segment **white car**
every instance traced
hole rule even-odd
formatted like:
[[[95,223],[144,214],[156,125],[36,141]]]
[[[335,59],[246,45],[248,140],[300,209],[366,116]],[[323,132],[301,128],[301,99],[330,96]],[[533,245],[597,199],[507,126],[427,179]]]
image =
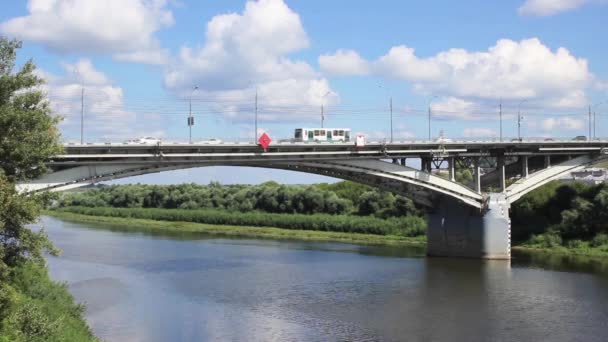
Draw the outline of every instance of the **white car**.
[[[439,137],[435,140],[435,142],[440,143],[450,143],[454,141],[452,139],[441,136]]]
[[[215,138],[211,138],[211,139],[200,141],[197,142],[197,144],[221,144],[223,140]]]
[[[126,144],[137,144],[152,145],[157,144],[161,142],[161,139],[152,137],[142,137],[140,138],[126,141]]]

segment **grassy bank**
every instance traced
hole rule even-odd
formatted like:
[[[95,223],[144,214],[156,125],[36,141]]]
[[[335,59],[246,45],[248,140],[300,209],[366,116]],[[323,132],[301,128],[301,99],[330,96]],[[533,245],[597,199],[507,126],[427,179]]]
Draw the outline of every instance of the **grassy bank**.
[[[47,211],[46,214],[70,221],[102,224],[107,227],[121,231],[125,231],[180,235],[185,234],[209,234],[218,236],[275,239],[285,239],[381,245],[409,245],[413,244],[424,245],[426,241],[425,235],[405,236],[414,230],[403,229],[399,231],[393,226],[382,232],[386,235],[359,233],[355,230],[348,232],[321,231],[332,225],[315,225],[316,230],[305,228],[312,218],[317,222],[322,222],[323,218],[340,218],[340,216],[316,215],[259,214],[248,215],[243,213],[236,213],[237,219],[233,218],[239,225],[224,224],[224,219],[235,213],[202,210],[141,209],[64,207],[59,209]],[[524,251],[532,251],[562,255],[576,255],[608,258],[608,245],[598,239],[591,241],[574,240],[564,244],[551,236],[544,234],[535,236],[531,239],[512,248]],[[297,222],[297,227],[289,229],[266,226],[240,225],[245,222],[263,223],[259,221],[242,221],[248,218],[268,217],[272,217],[271,222]],[[384,222],[391,221],[372,218],[371,222],[379,226]],[[220,222],[215,224],[192,222],[197,220]],[[299,216],[304,216],[309,220],[297,221]],[[400,235],[390,234],[388,229],[399,232]],[[146,218],[137,218],[137,214]]]
[[[178,221],[164,221],[145,219],[86,215],[65,211],[51,210],[44,213],[68,221],[86,223],[100,224],[117,230],[131,232],[140,232],[156,234],[205,234],[228,237],[240,237],[269,239],[332,242],[377,245],[424,245],[426,240],[424,236],[410,237],[391,235],[380,235],[353,233],[285,229],[269,227],[238,226],[226,225],[217,225]]]
[[[83,316],[84,308],[75,303],[66,286],[55,282],[51,281],[45,268],[30,262],[11,270],[6,278],[0,284],[0,338],[0,342],[71,341],[96,341],[86,324]]]
[[[525,250],[542,252],[546,253],[574,255],[598,257],[608,257],[608,237],[604,234],[599,234],[592,241],[571,240],[564,243],[558,235],[554,233],[544,233],[546,234],[536,235],[527,241],[519,245],[514,247],[520,250]]]
[[[259,212],[238,212],[219,209],[199,209],[195,210],[183,209],[140,208],[84,207],[62,207],[54,210],[85,215],[145,219],[161,221],[174,221],[200,223],[214,225],[242,226],[255,227],[272,227],[296,230],[308,230],[332,232],[341,232],[380,235],[395,235],[407,237],[413,237],[425,235],[426,223],[422,217],[408,217],[384,219],[366,216],[316,214],[312,215],[296,214],[282,214]]]

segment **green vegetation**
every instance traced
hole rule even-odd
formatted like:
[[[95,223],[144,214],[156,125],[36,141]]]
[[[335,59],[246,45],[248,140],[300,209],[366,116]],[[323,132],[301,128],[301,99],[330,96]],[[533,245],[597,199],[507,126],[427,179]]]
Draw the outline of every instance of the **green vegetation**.
[[[65,207],[55,209],[55,211],[67,212],[91,216],[134,218],[163,221],[173,221],[202,223],[216,225],[271,227],[298,230],[329,231],[381,235],[392,235],[408,237],[414,237],[424,235],[426,230],[426,223],[423,218],[414,216],[398,218],[382,219],[370,216],[364,217],[349,215],[339,215],[317,214],[313,215],[293,214],[277,214],[258,212],[241,213],[215,209],[201,209],[197,210],[179,209],[133,208],[114,208],[100,207],[96,208],[78,207]]]
[[[54,283],[48,278],[43,255],[44,251],[57,253],[43,231],[35,232],[25,226],[36,221],[43,206],[48,204],[48,195],[28,196],[16,193],[15,182],[37,177],[46,171],[44,163],[49,157],[60,152],[59,136],[56,126],[58,119],[53,117],[44,93],[36,89],[44,82],[34,74],[35,66],[30,60],[19,71],[13,72],[16,53],[21,46],[20,42],[0,37],[0,320],[0,341],[83,341],[94,340],[82,317],[83,309],[75,304],[65,286]]]
[[[47,214],[68,221],[87,223],[94,225],[101,224],[104,229],[114,229],[119,231],[138,232],[176,236],[199,234],[218,236],[289,240],[319,241],[377,245],[400,245],[425,244],[425,236],[409,237],[390,235],[356,234],[351,233],[304,230],[295,230],[267,227],[215,225],[187,222],[175,222],[119,217],[89,216],[63,211],[51,210]]]
[[[158,185],[117,185],[64,194],[57,205],[62,206],[137,208],[192,209],[223,209],[233,212],[242,212],[259,211],[269,213],[294,214],[324,214],[339,215],[350,214],[366,216],[370,215],[381,218],[408,216],[420,216],[421,212],[415,206],[412,201],[404,197],[381,191],[351,182],[341,182],[333,184],[323,184],[306,186],[292,185],[280,185],[274,182],[269,182],[259,185],[221,185],[215,182],[208,185],[186,184],[162,186]]]
[[[513,204],[511,210],[513,238],[527,248],[548,249],[558,252],[565,252],[577,254],[608,256],[608,186],[604,184],[592,185],[581,182],[569,183],[553,182],[526,195],[519,201]]]

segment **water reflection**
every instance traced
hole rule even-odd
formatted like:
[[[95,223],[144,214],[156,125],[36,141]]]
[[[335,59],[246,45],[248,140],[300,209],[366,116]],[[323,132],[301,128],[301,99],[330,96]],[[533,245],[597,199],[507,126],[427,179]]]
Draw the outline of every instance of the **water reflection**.
[[[200,236],[174,238],[120,233],[44,218],[50,237],[65,251],[60,258],[49,258],[49,265],[53,278],[67,282],[76,298],[87,303],[87,317],[96,334],[107,341],[197,341],[212,340],[283,341],[325,341],[329,340],[368,341],[489,341],[500,340],[603,341],[608,333],[608,286],[604,268],[591,261],[579,267],[575,260],[546,260],[535,255],[517,254],[513,262],[425,258],[423,248],[392,248],[325,243],[262,240],[216,239]]]

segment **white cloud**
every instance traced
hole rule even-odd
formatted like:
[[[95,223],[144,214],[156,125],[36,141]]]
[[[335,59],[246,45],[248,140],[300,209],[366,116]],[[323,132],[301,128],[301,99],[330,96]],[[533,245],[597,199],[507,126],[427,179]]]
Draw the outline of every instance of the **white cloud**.
[[[72,64],[68,63],[61,64],[65,73],[59,76],[37,69],[36,74],[45,80],[46,84],[42,88],[47,94],[54,113],[64,118],[61,124],[65,138],[72,141],[79,141],[81,116],[81,103],[82,90],[84,84],[84,121],[85,141],[124,139],[142,135],[141,128],[148,135],[163,135],[158,116],[153,113],[135,113],[124,108],[124,94],[122,88],[114,85],[110,79],[103,73],[95,68],[89,60],[83,59]],[[138,115],[145,115],[145,126],[139,125]]]
[[[586,124],[583,120],[566,117],[561,117],[559,118],[551,118],[545,119],[541,122],[541,126],[542,130],[546,131],[567,130],[582,130]]]
[[[280,117],[284,119],[311,116],[310,107],[314,106],[316,117],[319,105],[337,103],[339,97],[332,92],[327,80],[323,78],[307,63],[290,59],[286,56],[309,46],[309,40],[297,13],[293,12],[282,0],[261,0],[256,2],[248,1],[243,12],[214,16],[207,25],[205,42],[201,48],[182,47],[178,57],[170,64],[165,73],[164,84],[167,89],[182,96],[187,96],[194,85],[199,87],[199,96],[218,103],[219,109],[228,115],[236,118],[246,110],[248,117],[252,110],[255,90],[257,86],[261,118],[269,120]],[[302,109],[294,114],[295,108]]]
[[[526,0],[524,4],[518,9],[519,14],[521,15],[544,16],[548,16],[574,9],[578,8],[589,2],[589,0]]]
[[[360,57],[358,53],[352,50],[339,50],[332,54],[321,55],[319,58],[319,65],[322,71],[329,74],[338,75],[365,75],[369,73],[369,64],[367,61]]]
[[[160,48],[160,44],[154,35],[160,29],[172,25],[174,21],[172,13],[167,7],[167,0],[108,0],[100,1],[78,0],[29,0],[27,6],[29,14],[26,16],[13,18],[0,24],[0,32],[22,39],[41,43],[53,50],[64,53],[81,53],[110,54],[120,60],[159,64],[166,60],[166,52]]]
[[[566,48],[559,48],[554,52],[534,37],[517,42],[509,39],[500,40],[486,51],[472,52],[462,49],[451,49],[426,58],[416,57],[414,49],[404,46],[394,47],[386,54],[372,64],[375,72],[386,77],[407,80],[412,82],[415,90],[424,94],[435,94],[463,99],[466,101],[503,99],[508,100],[525,99],[538,105],[553,107],[580,107],[586,103],[585,90],[592,82],[594,77],[588,69],[587,60],[573,56]]]
[[[463,135],[467,138],[482,137],[486,138],[495,137],[499,134],[493,129],[480,127],[476,127],[474,128],[467,128],[463,130]]]
[[[448,98],[432,102],[431,106],[431,114],[434,119],[472,119],[474,115],[474,112],[477,107],[475,103],[457,98],[452,97],[448,97]]]

